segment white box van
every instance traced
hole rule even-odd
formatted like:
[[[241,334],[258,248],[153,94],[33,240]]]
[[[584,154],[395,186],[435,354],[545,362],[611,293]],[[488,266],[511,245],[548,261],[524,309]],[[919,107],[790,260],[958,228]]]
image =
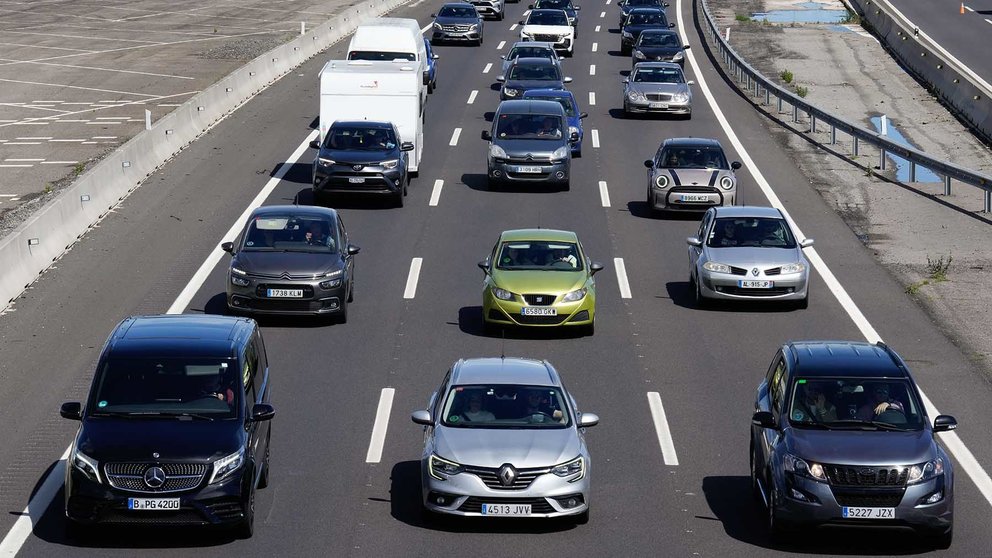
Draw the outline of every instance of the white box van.
[[[428,84],[430,79],[425,41],[418,22],[410,18],[377,18],[357,27],[349,44],[347,60],[389,61],[400,59],[416,64],[424,85]],[[425,97],[428,91],[424,89]]]
[[[409,61],[332,61],[326,63],[320,74],[320,103],[319,126],[321,145],[328,129],[334,121],[346,121],[365,120],[391,122],[397,127],[402,142],[412,142],[415,147],[408,160],[408,171],[418,173],[424,143],[423,138],[424,108],[423,93],[426,87],[414,63]]]

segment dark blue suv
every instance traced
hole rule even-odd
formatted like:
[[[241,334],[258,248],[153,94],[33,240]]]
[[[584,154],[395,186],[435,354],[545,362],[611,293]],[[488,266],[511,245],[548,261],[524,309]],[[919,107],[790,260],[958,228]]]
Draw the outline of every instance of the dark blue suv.
[[[758,388],[750,436],[751,477],[754,493],[766,505],[768,526],[773,539],[797,528],[828,524],[912,527],[941,549],[950,546],[953,534],[953,464],[933,433],[955,429],[955,418],[943,414],[931,420],[905,362],[889,347],[881,343],[830,341],[806,341],[788,343],[778,351]]]

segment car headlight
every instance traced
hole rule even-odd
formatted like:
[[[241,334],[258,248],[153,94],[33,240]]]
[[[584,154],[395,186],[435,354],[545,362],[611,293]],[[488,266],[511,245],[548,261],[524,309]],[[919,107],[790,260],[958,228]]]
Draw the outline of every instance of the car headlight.
[[[513,300],[514,296],[511,292],[501,288],[497,287],[492,287],[491,291],[496,298],[502,300],[508,301]]]
[[[633,53],[634,58],[640,59],[642,60],[646,58],[642,51],[636,50]]]
[[[790,454],[785,454],[783,462],[785,470],[810,479],[821,482],[827,482],[827,477],[824,469],[821,464],[813,462],[808,462],[800,458]]]
[[[504,149],[498,145],[492,144],[494,145],[490,145],[489,153],[490,157],[497,158],[507,158],[507,155]]]
[[[234,453],[214,461],[213,464],[213,472],[208,483],[211,484],[223,480],[238,470],[245,463],[245,449],[242,447]]]
[[[624,31],[623,30],[622,35],[623,38],[632,39],[633,37],[632,33],[628,31]]]
[[[725,190],[731,190],[735,184],[734,180],[731,177],[725,176],[720,180],[720,186]]]
[[[246,278],[238,276],[232,273],[230,278],[232,284],[241,287],[248,287],[250,284],[250,280]]]
[[[75,468],[81,472],[88,478],[98,483],[102,483],[99,471],[99,463],[94,459],[84,454],[75,447],[70,457],[70,461]]]
[[[433,29],[438,30],[442,30],[443,28],[441,24],[435,22],[433,25]]]
[[[944,472],[944,464],[943,459],[938,457],[937,459],[920,464],[911,466],[908,473],[906,484],[913,484],[928,481],[943,474]]]
[[[457,463],[443,459],[435,454],[431,454],[429,458],[429,474],[434,478],[438,480],[446,480],[447,477],[457,475],[463,471],[463,466]]]
[[[678,51],[673,55],[672,60],[675,61],[679,61],[684,59],[684,51]]]
[[[666,188],[669,184],[669,180],[668,176],[664,174],[660,174],[655,178],[655,183],[657,187],[662,189]]]
[[[569,154],[569,150],[568,146],[562,146],[557,149],[551,154],[551,158],[554,160],[566,158]]]
[[[339,277],[335,279],[332,279],[323,281],[319,283],[320,288],[327,290],[339,287],[342,283],[342,281]]]
[[[562,297],[562,302],[572,302],[580,300],[585,296],[587,292],[587,288],[582,288],[577,290],[569,292]]]
[[[720,273],[731,273],[731,267],[725,264],[708,261],[703,264],[703,268],[708,271]]]
[[[799,273],[804,272],[806,268],[805,264],[801,263],[796,263],[794,264],[789,264],[781,266],[781,273],[786,274],[795,273]]]
[[[478,24],[473,24],[469,26],[469,31],[474,31],[478,30],[479,26]]]
[[[239,268],[232,266],[231,269],[232,274],[235,274],[241,276],[247,276],[247,272]]]
[[[384,169],[389,170],[397,167],[397,166],[399,162],[398,158],[393,160],[384,161],[380,164]]]
[[[520,94],[520,91],[514,88],[508,87],[504,87],[503,90],[503,94],[508,97],[515,97]]]
[[[318,161],[320,165],[325,166],[330,166],[335,164],[335,161],[330,159],[318,157]]]
[[[565,463],[557,465],[551,469],[551,472],[557,476],[562,477],[568,477],[574,475],[579,475],[569,481],[574,482],[583,478],[585,474],[585,464],[583,456],[578,457]]]
[[[632,101],[642,101],[645,99],[644,95],[640,91],[634,90],[630,90],[627,94],[628,99]]]
[[[689,94],[686,92],[673,93],[672,100],[677,103],[684,103],[689,101]]]

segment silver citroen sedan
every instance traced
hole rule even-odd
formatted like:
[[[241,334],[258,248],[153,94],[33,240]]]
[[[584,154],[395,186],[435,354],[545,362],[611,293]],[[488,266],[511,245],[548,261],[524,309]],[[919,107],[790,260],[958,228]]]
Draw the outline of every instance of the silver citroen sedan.
[[[431,512],[464,516],[535,518],[571,516],[580,524],[588,521],[591,462],[584,438],[584,429],[598,424],[598,415],[578,412],[574,400],[564,387],[556,370],[546,361],[502,357],[458,360],[450,369],[440,387],[430,398],[427,409],[412,413],[412,421],[425,427],[425,442],[422,457],[422,489],[424,508]]]
[[[797,240],[792,228],[779,209],[770,207],[742,206],[710,208],[704,215],[696,236],[687,238],[690,269],[690,283],[698,306],[704,306],[709,299],[738,300],[782,300],[793,301],[801,308],[807,308],[809,299],[809,266],[802,249],[813,246],[813,238]]]

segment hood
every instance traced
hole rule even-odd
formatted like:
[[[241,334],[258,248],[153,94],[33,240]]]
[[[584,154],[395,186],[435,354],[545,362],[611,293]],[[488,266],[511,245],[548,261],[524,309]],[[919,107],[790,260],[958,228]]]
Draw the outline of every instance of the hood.
[[[640,46],[635,49],[641,52],[647,57],[663,57],[669,59],[683,50],[681,47],[661,46]]]
[[[722,169],[707,169],[701,168],[697,169],[687,168],[666,168],[662,172],[667,173],[675,185],[690,185],[719,186],[719,180],[725,173],[729,175],[729,171]]]
[[[377,163],[388,160],[394,160],[400,158],[400,152],[398,149],[378,151],[348,150],[336,150],[324,148],[320,152],[319,157],[330,159],[340,163]]]
[[[564,294],[582,288],[586,279],[586,271],[549,271],[527,270],[508,271],[496,269],[493,273],[493,279],[496,285],[513,293],[520,294]]]
[[[526,91],[532,89],[564,89],[564,83],[560,80],[523,80],[509,79],[504,82],[504,87],[509,87]]]
[[[713,261],[746,269],[757,267],[762,268],[796,263],[802,260],[799,248],[749,247],[707,247],[708,258]]]
[[[435,452],[440,456],[462,464],[486,467],[498,467],[508,462],[517,468],[550,467],[570,460],[580,455],[581,445],[579,437],[573,428],[555,429],[505,429],[453,428],[440,426],[434,432]]]
[[[231,263],[250,274],[278,276],[284,273],[295,276],[323,275],[341,268],[343,263],[339,253],[272,252],[266,251],[250,252],[240,251]]]
[[[567,35],[572,35],[573,31],[571,26],[567,25],[526,25],[521,28],[521,33],[538,34]]]
[[[664,93],[673,94],[688,92],[688,86],[683,83],[663,83],[641,82],[628,82],[628,90],[644,93]]]
[[[209,462],[233,453],[239,449],[246,434],[238,419],[220,419],[210,422],[197,420],[92,418],[85,420],[78,439],[78,447],[84,453],[100,462],[154,461],[153,453],[158,453],[162,462],[184,461],[197,462]]]
[[[832,431],[789,428],[786,434],[788,438],[787,447],[790,452],[803,459],[828,464],[861,465],[867,466],[910,465],[924,462],[937,457],[936,449],[932,439],[932,433],[927,429],[910,432],[880,431]]]
[[[480,23],[478,19],[461,17],[441,16],[437,16],[434,22],[443,25],[471,25]]]

